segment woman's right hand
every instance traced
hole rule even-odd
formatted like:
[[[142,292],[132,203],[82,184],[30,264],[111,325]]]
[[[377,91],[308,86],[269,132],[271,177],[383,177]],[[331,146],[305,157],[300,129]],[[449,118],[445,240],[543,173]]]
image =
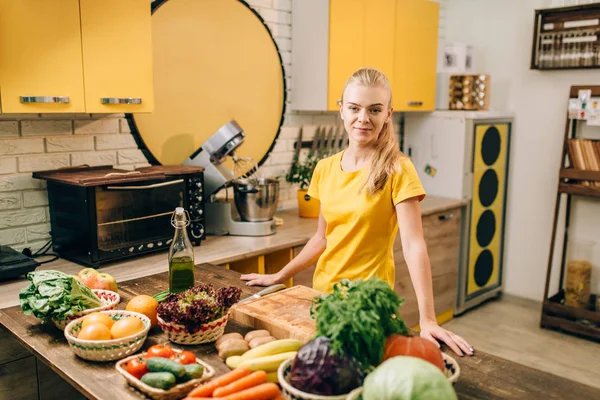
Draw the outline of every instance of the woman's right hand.
[[[241,280],[247,281],[245,285],[252,286],[270,286],[279,283],[281,283],[278,274],[260,274],[253,273],[249,274],[244,274],[240,276]]]

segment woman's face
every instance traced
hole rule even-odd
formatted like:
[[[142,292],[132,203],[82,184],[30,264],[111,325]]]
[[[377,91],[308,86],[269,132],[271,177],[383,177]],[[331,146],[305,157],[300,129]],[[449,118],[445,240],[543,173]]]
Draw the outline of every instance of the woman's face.
[[[384,124],[389,121],[392,113],[392,109],[389,105],[390,101],[390,94],[384,87],[371,87],[358,84],[351,84],[347,86],[343,96],[343,103],[340,107],[341,117],[350,140],[361,147],[375,146],[379,134]]]

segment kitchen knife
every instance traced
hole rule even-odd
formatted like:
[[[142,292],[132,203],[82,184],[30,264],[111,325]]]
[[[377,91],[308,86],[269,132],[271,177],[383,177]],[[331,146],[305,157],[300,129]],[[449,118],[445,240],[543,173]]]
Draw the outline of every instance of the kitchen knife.
[[[237,304],[239,304],[254,300],[264,296],[268,294],[273,293],[286,288],[287,287],[283,284],[275,284],[277,285],[272,285],[251,296],[239,301]]]

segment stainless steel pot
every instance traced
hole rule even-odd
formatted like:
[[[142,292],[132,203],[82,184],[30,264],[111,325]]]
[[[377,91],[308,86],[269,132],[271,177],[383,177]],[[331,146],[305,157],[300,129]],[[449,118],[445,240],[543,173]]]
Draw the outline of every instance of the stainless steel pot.
[[[238,182],[234,182],[234,201],[239,214],[244,221],[253,222],[268,221],[272,219],[277,208],[279,193],[279,181],[274,179],[251,179],[247,181]]]

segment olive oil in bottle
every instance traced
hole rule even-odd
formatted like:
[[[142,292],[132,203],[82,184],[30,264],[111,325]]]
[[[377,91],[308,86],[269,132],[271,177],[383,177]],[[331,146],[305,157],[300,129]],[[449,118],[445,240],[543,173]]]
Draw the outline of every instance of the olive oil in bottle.
[[[172,224],[175,229],[174,237],[171,244],[168,258],[169,266],[169,291],[172,293],[177,293],[188,289],[194,285],[194,259],[193,248],[188,236],[186,227],[189,225],[189,220],[183,208],[177,207],[172,219]]]

